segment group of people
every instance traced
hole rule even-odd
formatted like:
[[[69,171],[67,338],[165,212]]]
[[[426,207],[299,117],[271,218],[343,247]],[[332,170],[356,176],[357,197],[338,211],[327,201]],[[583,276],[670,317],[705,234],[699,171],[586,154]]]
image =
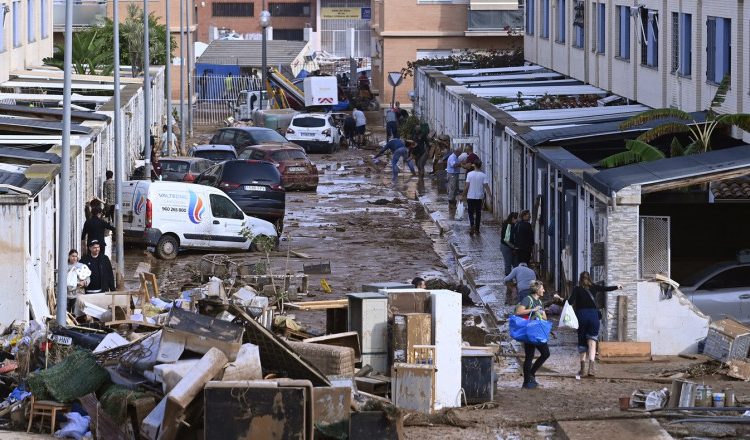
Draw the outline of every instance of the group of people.
[[[362,146],[364,142],[364,138],[366,131],[366,118],[364,113],[360,107],[355,107],[353,110],[351,115],[347,115],[343,123],[343,129],[345,137],[350,148],[358,148]]]

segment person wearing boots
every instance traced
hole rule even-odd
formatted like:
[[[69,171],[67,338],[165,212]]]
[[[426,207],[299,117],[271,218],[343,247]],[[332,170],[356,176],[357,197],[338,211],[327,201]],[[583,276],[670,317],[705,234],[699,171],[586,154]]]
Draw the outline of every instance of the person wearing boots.
[[[522,387],[526,389],[533,389],[538,387],[539,385],[535,378],[535,374],[538,370],[550,356],[548,344],[546,343],[540,344],[523,343],[524,347],[525,356],[523,364],[523,371],[524,381]],[[541,299],[544,294],[544,287],[542,281],[533,281],[530,286],[530,291],[529,295],[522,299],[515,310],[515,314],[526,319],[538,319],[547,320],[543,303]],[[534,354],[538,349],[540,356],[534,362]]]
[[[580,354],[580,369],[577,375],[581,377],[586,374],[585,367],[588,359],[588,376],[595,376],[595,363],[596,347],[599,335],[601,317],[596,298],[597,293],[622,289],[622,285],[602,286],[593,283],[589,273],[585,271],[580,273],[578,286],[574,288],[568,301],[574,310],[579,323],[578,334],[578,350]]]

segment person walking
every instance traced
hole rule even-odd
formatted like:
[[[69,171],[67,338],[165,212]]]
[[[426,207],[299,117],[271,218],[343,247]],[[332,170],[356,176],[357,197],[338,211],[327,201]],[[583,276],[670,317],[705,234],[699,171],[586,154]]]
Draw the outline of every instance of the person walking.
[[[86,287],[85,293],[87,294],[107,292],[115,290],[114,275],[112,268],[111,262],[107,256],[103,254],[99,241],[95,239],[91,239],[88,243],[89,253],[80,262],[87,266],[91,272],[89,284]]]
[[[461,154],[461,146],[454,146],[452,153],[448,156],[446,169],[448,180],[448,193],[449,205],[452,206],[456,204],[456,198],[458,194],[461,165],[459,158]]]
[[[69,251],[68,258],[68,275],[67,279],[68,283],[67,288],[67,311],[73,313],[77,296],[84,292],[90,281],[90,276],[81,277],[79,274],[82,272],[81,269],[84,265],[79,262],[79,255],[77,250],[73,249]]]
[[[515,283],[517,292],[517,297],[519,302],[529,295],[532,283],[536,280],[536,274],[533,269],[529,268],[526,261],[520,263],[515,267],[512,270],[503,280],[506,283]]]
[[[357,147],[355,140],[355,123],[356,125],[355,119],[352,115],[348,115],[344,118],[343,125],[343,131],[348,147],[353,149]]]
[[[160,161],[160,156],[158,150],[152,148],[151,155],[151,180],[154,181],[161,180],[162,168]]]
[[[110,222],[113,221],[114,215],[114,207],[116,196],[116,189],[115,182],[113,178],[114,175],[112,170],[107,170],[105,174],[106,180],[103,182],[102,191],[104,202],[104,212],[105,216]]]
[[[538,370],[550,356],[549,348],[547,343],[539,344],[524,343],[524,348],[525,356],[523,364],[523,369],[524,381],[522,387],[526,389],[533,389],[538,387],[538,383],[535,378],[535,375]],[[530,294],[521,300],[515,310],[515,314],[526,319],[538,319],[547,320],[541,299],[544,293],[544,287],[542,282],[538,281],[533,281],[530,286]],[[539,351],[540,355],[534,363],[534,357],[535,351]]]
[[[85,246],[85,243],[95,240],[100,244],[101,252],[105,253],[105,230],[109,230],[115,233],[115,228],[103,219],[103,210],[98,206],[92,209],[92,215],[84,224],[81,235],[82,246]]]
[[[388,140],[399,137],[398,130],[398,121],[399,115],[398,111],[396,107],[392,107],[387,111],[385,116],[386,126],[386,135]]]
[[[504,276],[510,274],[513,266],[513,246],[511,241],[511,232],[518,219],[518,212],[511,212],[502,224],[501,231],[501,244],[500,246],[504,261]]]
[[[230,100],[234,98],[234,79],[230,71],[224,79],[224,100]]]
[[[568,301],[573,308],[579,323],[578,331],[578,351],[580,355],[580,369],[577,376],[583,377],[585,373],[586,362],[588,359],[588,376],[595,376],[595,363],[596,347],[599,335],[601,318],[595,294],[622,289],[622,285],[604,286],[593,284],[589,272],[585,271],[580,273],[578,285],[574,288]]]
[[[480,234],[481,214],[485,195],[487,195],[491,205],[491,198],[492,196],[488,176],[481,170],[482,162],[477,160],[474,164],[474,169],[467,173],[463,196],[467,203],[468,214],[469,218],[470,228],[469,235]]]
[[[422,122],[419,126],[415,128],[413,138],[416,144],[412,151],[412,155],[416,164],[420,180],[424,178],[426,162],[428,160],[429,144],[428,138],[429,134],[429,126],[426,122]]]
[[[413,176],[416,175],[413,163],[411,161],[408,157],[408,150],[404,142],[400,138],[396,137],[386,143],[377,154],[373,156],[373,160],[384,154],[385,152],[390,150],[392,153],[391,167],[392,165],[392,179],[395,183],[399,174],[398,161],[402,158],[409,168]]]
[[[514,226],[512,234],[512,242],[516,249],[516,253],[517,261],[521,261],[530,262],[534,243],[533,229],[530,223],[530,210],[523,210],[519,215],[519,221]]]
[[[161,154],[163,157],[167,157],[171,156],[177,152],[177,135],[172,131],[171,136],[168,140],[168,127],[165,123],[163,126],[163,131],[161,137]]]
[[[352,113],[352,115],[355,120],[355,132],[356,140],[357,144],[361,146],[364,141],[364,136],[366,132],[366,117],[364,113],[360,107],[355,107]]]

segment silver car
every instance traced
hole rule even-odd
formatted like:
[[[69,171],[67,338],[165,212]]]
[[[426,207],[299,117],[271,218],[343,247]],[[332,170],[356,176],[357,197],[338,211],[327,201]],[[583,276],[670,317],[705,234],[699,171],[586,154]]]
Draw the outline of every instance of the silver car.
[[[708,267],[690,277],[680,289],[702,312],[710,316],[713,321],[729,316],[745,324],[750,324],[750,263],[735,262],[718,263]]]

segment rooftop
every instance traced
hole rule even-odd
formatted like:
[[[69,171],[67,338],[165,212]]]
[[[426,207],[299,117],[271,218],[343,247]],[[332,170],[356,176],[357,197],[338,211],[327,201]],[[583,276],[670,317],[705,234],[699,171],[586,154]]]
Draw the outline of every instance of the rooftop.
[[[200,64],[234,65],[238,66],[257,67],[262,66],[262,42],[255,40],[213,40],[195,63]],[[267,41],[267,65],[271,66],[280,65],[290,65],[301,53],[308,43],[304,41],[271,40]]]

